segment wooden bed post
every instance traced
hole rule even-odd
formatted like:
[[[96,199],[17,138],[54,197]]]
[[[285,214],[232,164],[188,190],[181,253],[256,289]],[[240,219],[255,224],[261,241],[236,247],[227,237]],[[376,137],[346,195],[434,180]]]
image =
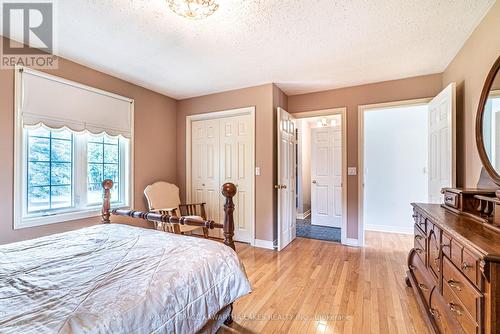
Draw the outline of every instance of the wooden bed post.
[[[232,183],[225,183],[222,187],[222,193],[224,197],[226,197],[224,208],[225,215],[224,220],[223,230],[224,238],[224,244],[230,247],[234,250],[236,250],[233,238],[234,234],[234,221],[233,214],[235,206],[234,207],[233,198],[237,191],[236,186]]]
[[[110,201],[111,197],[110,190],[112,189],[113,185],[113,181],[109,179],[107,179],[102,182],[102,186],[104,190],[103,193],[103,202],[101,215],[102,217],[102,223],[107,224],[111,223],[110,222],[110,217],[111,213],[110,210],[111,206]]]

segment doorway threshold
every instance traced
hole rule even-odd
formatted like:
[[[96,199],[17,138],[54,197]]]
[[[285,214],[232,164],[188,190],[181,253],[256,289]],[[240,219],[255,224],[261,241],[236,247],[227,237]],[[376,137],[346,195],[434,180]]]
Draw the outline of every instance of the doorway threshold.
[[[310,219],[296,219],[296,236],[299,237],[328,241],[337,242],[341,243],[341,230],[340,228],[312,225]]]

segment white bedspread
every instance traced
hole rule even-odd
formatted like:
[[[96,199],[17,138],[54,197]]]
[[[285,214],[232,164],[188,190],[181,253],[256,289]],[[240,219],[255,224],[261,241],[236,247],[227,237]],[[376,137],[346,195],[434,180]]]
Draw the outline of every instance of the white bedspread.
[[[123,225],[113,224],[95,226],[79,230],[21,242],[0,246],[0,333],[194,333],[222,308],[251,291],[250,284],[235,252],[221,243],[203,239],[172,234]]]

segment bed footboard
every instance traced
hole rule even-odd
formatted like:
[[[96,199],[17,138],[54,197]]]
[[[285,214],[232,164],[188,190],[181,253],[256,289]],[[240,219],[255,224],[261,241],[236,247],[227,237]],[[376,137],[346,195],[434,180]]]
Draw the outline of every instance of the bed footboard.
[[[174,224],[204,227],[210,229],[220,228],[223,229],[224,240],[224,244],[235,250],[234,238],[234,219],[233,215],[234,209],[233,197],[235,196],[237,189],[233,183],[227,183],[222,186],[221,192],[226,199],[224,207],[224,219],[223,224],[217,223],[211,220],[203,220],[192,217],[178,217],[165,214],[161,214],[150,212],[146,212],[131,210],[123,210],[119,209],[111,210],[110,193],[113,186],[113,181],[108,179],[102,182],[103,190],[102,223],[108,224],[111,223],[111,215],[122,216],[127,216],[136,219],[141,219],[153,222],[169,223]]]

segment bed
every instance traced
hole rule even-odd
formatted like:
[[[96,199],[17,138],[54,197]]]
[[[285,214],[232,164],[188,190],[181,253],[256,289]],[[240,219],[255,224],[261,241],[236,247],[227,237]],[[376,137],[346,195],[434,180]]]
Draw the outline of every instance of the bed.
[[[236,191],[235,185],[225,184],[222,191],[226,197],[224,225],[210,221],[201,221],[187,217],[176,217],[135,211],[109,210],[109,190],[113,184],[103,183],[105,190],[103,209],[103,224],[78,230],[0,246],[0,333],[214,333],[225,323],[231,322],[232,303],[240,297],[250,293],[251,288],[243,268],[234,250],[233,234],[234,230],[232,197]],[[168,233],[120,224],[110,224],[115,215],[178,224],[199,224],[208,228],[224,228],[224,243],[198,238]]]

